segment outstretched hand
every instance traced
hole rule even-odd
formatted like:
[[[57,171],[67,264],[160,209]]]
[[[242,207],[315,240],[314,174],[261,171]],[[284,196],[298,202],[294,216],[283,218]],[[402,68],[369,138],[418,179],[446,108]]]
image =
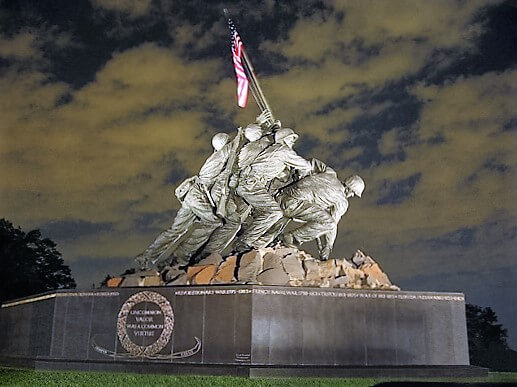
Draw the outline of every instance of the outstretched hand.
[[[272,112],[268,110],[266,110],[262,112],[256,117],[256,123],[261,126],[269,126],[269,122],[274,120],[273,119]]]

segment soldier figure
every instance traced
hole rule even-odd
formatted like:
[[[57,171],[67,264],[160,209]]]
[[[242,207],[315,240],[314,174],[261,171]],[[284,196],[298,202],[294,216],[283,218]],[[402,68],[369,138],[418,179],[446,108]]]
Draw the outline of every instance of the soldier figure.
[[[157,264],[169,258],[176,249],[182,238],[192,230],[192,234],[186,242],[190,244],[189,248],[177,256],[175,264],[183,265],[187,264],[190,257],[189,253],[194,252],[206,242],[213,230],[222,225],[222,220],[214,214],[214,204],[209,192],[215,181],[225,166],[230,150],[229,136],[224,133],[217,133],[211,141],[215,151],[205,162],[198,175],[185,180],[176,190],[176,194],[182,205],[178,212],[172,225],[169,229],[161,233],[151,245],[141,254],[135,258],[137,265],[142,268],[148,267],[149,262]]]
[[[314,159],[310,162],[299,156],[292,148],[298,137],[290,128],[281,129],[279,120],[267,125],[266,115],[262,114],[257,119],[257,123],[249,125],[230,142],[227,134],[217,133],[212,140],[214,151],[201,168],[198,175],[187,179],[176,189],[175,193],[182,205],[169,229],[161,233],[151,245],[134,260],[140,268],[147,268],[150,263],[159,265],[173,256],[172,266],[186,266],[192,257],[199,257],[214,252],[222,252],[238,235],[236,251],[265,247],[279,236],[288,247],[317,239],[321,258],[328,259],[337,234],[337,225],[342,215],[347,211],[349,198],[355,195],[360,197],[364,189],[364,181],[356,174],[341,184],[333,170],[320,161]],[[299,228],[281,234],[285,227],[292,218],[304,222]],[[243,223],[252,210],[252,215],[247,223]]]
[[[207,243],[201,252],[199,256],[205,256],[213,252],[217,252],[221,253],[232,241],[240,229],[243,222],[250,212],[251,207],[244,202],[243,199],[235,195],[235,189],[238,182],[238,174],[232,174],[229,180],[230,193],[228,197],[226,213],[224,219],[224,225],[218,228],[210,235]],[[237,158],[237,171],[241,170],[243,166],[242,160],[254,159],[263,149],[271,144],[271,140],[263,136],[263,132],[260,126],[256,124],[250,124],[244,130],[244,136],[248,142],[242,148],[239,152]],[[227,183],[222,179],[217,179],[211,190],[211,196],[215,203],[220,203],[224,184]]]
[[[239,236],[239,244],[236,250],[245,250],[251,247],[257,248],[264,247],[268,241],[263,241],[260,237],[285,215],[269,190],[271,182],[275,179],[290,176],[293,170],[300,176],[305,176],[311,172],[311,164],[297,154],[292,148],[298,137],[291,129],[286,128],[277,130],[274,135],[275,143],[266,147],[259,153],[251,152],[243,157],[239,161],[240,174],[236,193],[253,207],[253,216],[252,223],[244,229],[242,235]]]
[[[316,239],[318,243],[320,258],[324,260],[328,259],[337,235],[337,226],[341,218],[348,209],[348,198],[355,196],[361,197],[365,186],[363,179],[357,175],[353,175],[341,183],[332,169],[328,167],[323,167],[322,171],[306,177],[282,190],[277,197],[281,207],[287,217],[305,222],[303,225],[291,231],[285,232],[280,237],[284,244],[291,247]],[[271,233],[278,232],[278,226],[272,229]],[[320,169],[324,164],[318,161]]]

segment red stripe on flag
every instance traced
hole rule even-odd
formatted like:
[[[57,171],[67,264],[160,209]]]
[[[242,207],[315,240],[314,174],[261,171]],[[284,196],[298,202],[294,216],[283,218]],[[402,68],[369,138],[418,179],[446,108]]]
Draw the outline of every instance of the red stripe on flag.
[[[242,65],[242,51],[243,45],[241,40],[237,32],[235,30],[233,38],[233,51],[232,49],[234,68],[237,80],[237,92],[238,106],[242,108],[246,107],[248,95],[248,88],[249,82],[245,73],[244,69]]]

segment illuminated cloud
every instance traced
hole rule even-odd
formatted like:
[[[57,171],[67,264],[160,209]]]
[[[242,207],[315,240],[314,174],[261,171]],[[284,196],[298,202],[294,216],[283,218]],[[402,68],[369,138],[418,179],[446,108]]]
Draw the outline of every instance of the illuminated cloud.
[[[92,4],[97,7],[110,11],[118,12],[123,13],[127,15],[131,18],[137,18],[146,15],[150,10],[152,6],[152,0],[91,0]]]
[[[517,158],[513,150],[516,139],[515,131],[504,130],[504,125],[515,117],[512,107],[517,99],[516,72],[509,70],[502,73],[489,73],[481,76],[459,79],[451,84],[426,86],[421,84],[412,88],[411,92],[423,102],[418,122],[414,124],[419,139],[413,144],[399,144],[397,138],[398,127],[384,134],[379,144],[380,152],[389,153],[402,148],[405,154],[404,159],[384,163],[365,172],[367,181],[371,181],[370,195],[365,197],[368,205],[376,215],[375,228],[386,239],[403,240],[425,235],[429,237],[464,227],[483,224],[496,214],[505,213],[508,217],[517,216],[517,207],[508,195],[517,184],[513,175],[517,166]],[[383,193],[382,182],[387,178],[393,181],[409,178],[417,174],[421,175],[414,187],[410,201],[371,207]],[[368,220],[360,224],[366,229],[371,227],[369,215]]]
[[[211,104],[209,93],[202,91],[217,82],[218,64],[212,61],[184,62],[169,50],[150,44],[146,44],[115,55],[98,73],[95,81],[76,91],[71,90],[63,84],[49,82],[43,73],[9,73],[1,79],[3,90],[10,92],[11,98],[2,100],[3,130],[9,133],[9,139],[1,145],[0,152],[8,183],[3,188],[2,210],[8,216],[23,216],[33,220],[51,218],[57,219],[70,217],[93,221],[105,221],[126,218],[128,208],[136,212],[163,209],[163,203],[170,201],[171,187],[165,185],[166,176],[173,163],[193,175],[210,149],[210,138],[216,128],[207,127],[203,103]],[[63,96],[68,96],[69,103],[58,103]]]
[[[35,57],[39,57],[40,53],[38,48],[37,48],[34,35],[27,31],[18,34],[12,37],[0,37],[0,57],[7,58],[11,58],[20,60],[29,59],[34,59]]]
[[[428,73],[447,66],[462,55],[474,49],[476,38],[483,32],[484,20],[479,13],[489,4],[480,1],[467,4],[459,2],[427,2],[392,1],[388,2],[343,2],[329,3],[328,8],[300,18],[288,32],[286,39],[263,42],[261,49],[283,56],[289,65],[282,71],[263,80],[273,106],[281,107],[282,119],[301,133],[307,133],[316,136],[324,142],[343,142],[341,137],[346,135],[347,124],[352,122],[358,112],[372,115],[372,99],[364,98],[358,100],[357,96],[374,95],[381,90],[416,76],[426,69]],[[323,111],[324,115],[317,115]]]

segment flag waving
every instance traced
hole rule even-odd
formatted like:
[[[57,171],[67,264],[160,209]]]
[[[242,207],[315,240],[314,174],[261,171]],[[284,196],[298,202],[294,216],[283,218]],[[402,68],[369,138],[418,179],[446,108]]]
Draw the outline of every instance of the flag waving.
[[[238,107],[244,108],[247,103],[249,82],[247,77],[242,63],[243,49],[243,44],[231,19],[228,18],[228,23],[230,28],[231,34],[231,47],[235,72],[237,80],[237,91]]]
[[[267,112],[268,119],[267,120],[268,124],[272,126],[276,124],[273,114],[270,107],[260,86],[252,65],[234,24],[230,17],[227,9],[223,9],[225,15],[231,32],[231,45],[234,68],[237,80],[237,92],[238,106],[243,108],[247,105],[248,91],[250,90],[262,114]]]

